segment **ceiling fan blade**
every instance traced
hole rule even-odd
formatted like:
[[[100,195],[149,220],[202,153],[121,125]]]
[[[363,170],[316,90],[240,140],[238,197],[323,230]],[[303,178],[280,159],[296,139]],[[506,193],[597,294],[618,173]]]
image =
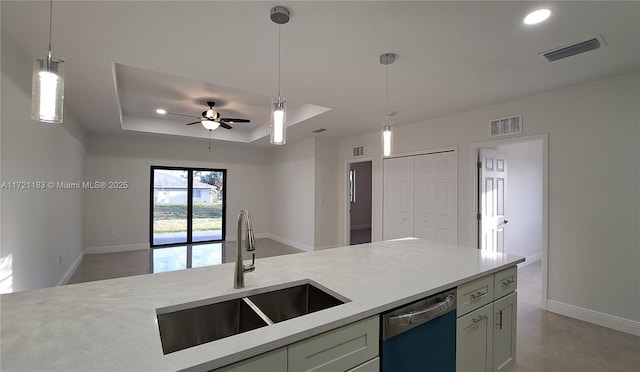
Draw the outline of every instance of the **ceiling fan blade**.
[[[220,127],[222,127],[226,129],[232,129],[233,127],[228,124],[224,122],[220,121]]]
[[[167,114],[174,115],[182,116],[187,117],[198,118],[198,116],[189,115],[181,114],[177,113],[167,112]]]
[[[197,121],[185,124],[186,125],[190,125],[199,124],[201,123],[200,119],[199,121]]]
[[[250,120],[248,119],[229,118],[228,118],[223,118],[219,119],[227,122],[240,123],[250,123]]]

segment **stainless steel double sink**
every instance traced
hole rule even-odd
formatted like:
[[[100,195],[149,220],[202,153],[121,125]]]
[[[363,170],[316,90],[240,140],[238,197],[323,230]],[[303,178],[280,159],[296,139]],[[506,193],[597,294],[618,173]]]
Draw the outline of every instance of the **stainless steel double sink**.
[[[320,289],[318,284],[308,280],[304,283],[278,289],[271,289],[267,288],[257,293],[223,301],[218,301],[211,299],[205,304],[184,304],[156,310],[158,324],[164,354],[168,354],[173,352],[259,328],[343,304],[349,300],[337,294],[331,294],[328,289]]]

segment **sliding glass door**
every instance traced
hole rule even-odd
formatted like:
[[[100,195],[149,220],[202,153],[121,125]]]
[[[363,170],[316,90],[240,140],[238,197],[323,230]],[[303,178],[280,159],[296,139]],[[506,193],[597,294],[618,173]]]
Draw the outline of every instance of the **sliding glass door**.
[[[150,246],[158,246],[218,241],[224,240],[224,230],[226,169],[211,169],[151,166]]]

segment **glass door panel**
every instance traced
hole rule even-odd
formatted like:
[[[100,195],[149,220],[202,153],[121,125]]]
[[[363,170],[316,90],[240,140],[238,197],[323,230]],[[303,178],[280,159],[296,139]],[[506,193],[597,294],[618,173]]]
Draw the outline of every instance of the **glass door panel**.
[[[153,183],[153,216],[152,223],[153,238],[152,245],[158,245],[185,243],[188,241],[188,188],[189,183],[188,170],[152,169]]]
[[[223,223],[223,209],[224,171],[193,170],[192,207],[192,242],[213,241],[222,239]]]

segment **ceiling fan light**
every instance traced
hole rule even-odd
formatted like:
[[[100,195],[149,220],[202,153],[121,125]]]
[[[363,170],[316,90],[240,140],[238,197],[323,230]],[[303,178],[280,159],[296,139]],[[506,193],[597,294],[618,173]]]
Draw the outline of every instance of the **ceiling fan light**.
[[[215,121],[209,120],[201,120],[201,124],[207,129],[210,130],[214,130],[218,128],[220,124],[220,123]]]
[[[210,119],[217,119],[219,115],[219,113],[215,110],[211,108],[209,108],[206,112],[205,116]]]

